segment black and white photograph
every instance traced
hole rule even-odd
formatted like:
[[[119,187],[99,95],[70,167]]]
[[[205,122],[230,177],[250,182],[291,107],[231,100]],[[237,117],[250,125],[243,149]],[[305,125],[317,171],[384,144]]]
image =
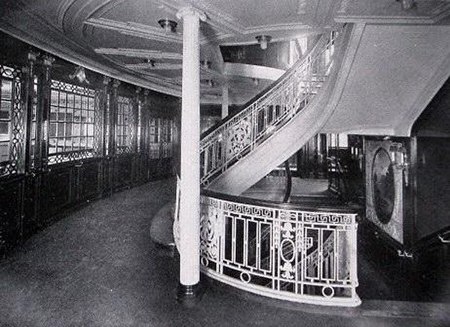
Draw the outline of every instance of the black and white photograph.
[[[0,327],[326,327],[450,327],[450,0],[0,0]]]

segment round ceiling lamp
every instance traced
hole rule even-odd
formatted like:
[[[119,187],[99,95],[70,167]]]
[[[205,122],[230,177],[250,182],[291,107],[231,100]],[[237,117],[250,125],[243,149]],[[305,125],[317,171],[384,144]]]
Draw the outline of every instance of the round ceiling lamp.
[[[166,18],[167,19],[160,19],[158,22],[159,25],[167,32],[175,33],[176,32],[177,22],[170,20]]]
[[[267,47],[268,43],[271,41],[272,37],[268,35],[259,35],[261,36],[256,36],[256,38],[258,42],[260,45],[261,49],[265,50]]]
[[[202,67],[206,69],[210,69],[211,67],[211,61],[205,60],[201,60],[200,63]]]

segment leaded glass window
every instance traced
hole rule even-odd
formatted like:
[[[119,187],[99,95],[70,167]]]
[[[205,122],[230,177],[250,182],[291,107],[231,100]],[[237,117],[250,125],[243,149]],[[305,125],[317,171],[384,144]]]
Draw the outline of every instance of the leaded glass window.
[[[23,159],[23,114],[21,106],[21,90],[20,71],[14,69],[6,66],[0,66],[0,177],[12,174],[18,174],[21,168],[20,164]]]
[[[116,154],[126,153],[130,153],[133,149],[134,125],[133,104],[132,100],[129,98],[120,96],[117,98],[118,106],[117,116],[116,135]]]
[[[155,159],[172,157],[172,151],[173,146],[172,137],[173,121],[169,119],[157,118],[151,118],[149,121],[149,133],[150,141],[149,139],[150,149],[150,158]]]
[[[166,119],[162,119],[160,120],[161,126],[161,154],[162,158],[167,158],[172,156],[172,120]]]
[[[149,119],[149,144],[150,150],[149,154],[151,159],[157,159],[160,157],[159,140],[160,139],[159,134],[159,118],[153,118],[153,117]]]
[[[31,110],[31,132],[30,130],[31,135],[30,139],[31,145],[30,154],[31,158],[31,168],[35,168],[35,159],[36,137],[36,132],[37,128],[36,124],[37,114],[38,89],[38,80],[37,76],[33,76],[33,84]]]
[[[94,141],[95,111],[98,110],[98,103],[95,99],[95,90],[58,81],[52,81],[51,94],[51,101],[49,133],[49,163],[55,163],[91,157],[94,157]]]

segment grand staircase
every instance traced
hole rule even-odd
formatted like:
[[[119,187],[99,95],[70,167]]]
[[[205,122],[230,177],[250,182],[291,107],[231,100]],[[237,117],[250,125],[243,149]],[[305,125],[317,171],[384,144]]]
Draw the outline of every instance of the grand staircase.
[[[217,126],[203,135],[201,141],[201,185],[206,189],[232,195],[239,195],[262,178],[301,148],[311,137],[318,133],[332,113],[342,90],[341,84],[343,65],[352,31],[352,26],[346,26],[341,29],[322,36],[313,48],[276,82],[253,100],[241,111],[223,121]]]

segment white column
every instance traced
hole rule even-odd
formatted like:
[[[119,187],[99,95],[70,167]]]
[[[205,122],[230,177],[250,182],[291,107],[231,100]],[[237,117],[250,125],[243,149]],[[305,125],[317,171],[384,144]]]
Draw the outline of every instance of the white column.
[[[199,29],[200,19],[205,20],[205,15],[192,8],[184,8],[178,12],[177,17],[183,20],[183,52],[182,75],[182,101],[181,124],[181,164],[180,205],[179,225],[180,233],[180,284],[184,286],[193,286],[198,284],[200,280],[200,183],[200,153],[199,149],[200,139],[200,60]]]
[[[229,89],[227,84],[226,84],[222,86],[222,105],[221,118],[223,119],[228,116],[229,98]]]

